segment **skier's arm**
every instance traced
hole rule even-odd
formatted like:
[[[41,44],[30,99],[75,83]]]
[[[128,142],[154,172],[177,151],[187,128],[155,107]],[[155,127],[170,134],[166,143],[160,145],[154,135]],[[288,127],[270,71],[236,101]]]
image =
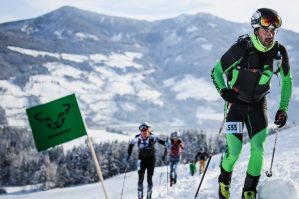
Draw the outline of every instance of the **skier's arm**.
[[[213,81],[214,85],[216,88],[219,94],[220,92],[221,94],[221,90],[226,87],[223,75],[223,71],[220,59],[215,65],[213,69],[212,70],[211,77]]]
[[[128,149],[128,156],[130,157],[131,156],[134,145],[135,144],[131,144],[130,142]]]
[[[155,142],[157,142],[162,145],[165,146],[166,146],[166,142],[168,141],[164,140],[163,140],[156,136],[155,137]]]
[[[196,163],[200,154],[200,152],[198,152],[195,157],[195,161]]]
[[[281,49],[282,57],[282,64],[280,72],[280,76],[282,81],[281,92],[281,97],[280,101],[279,110],[283,111],[286,113],[288,109],[289,100],[290,100],[292,93],[293,81],[292,74],[289,63],[288,56],[286,49],[282,46]]]
[[[163,158],[163,162],[166,158],[167,156],[167,147],[165,147],[164,150],[164,154],[162,160]]]
[[[226,74],[229,72],[242,61],[243,57],[243,53],[244,51],[243,47],[239,44],[238,43],[234,45],[221,57],[221,59],[217,61],[213,68],[211,73],[211,77],[213,81],[214,85],[219,93],[221,93],[221,90],[225,88],[227,88],[223,75],[224,74],[228,75]]]
[[[209,156],[207,152],[206,151],[205,154],[205,161]]]
[[[182,149],[184,149],[184,144],[182,142],[180,145],[181,150]]]
[[[131,156],[134,145],[138,142],[138,135],[136,136],[135,137],[132,141],[131,139],[128,149],[128,157],[130,157]]]

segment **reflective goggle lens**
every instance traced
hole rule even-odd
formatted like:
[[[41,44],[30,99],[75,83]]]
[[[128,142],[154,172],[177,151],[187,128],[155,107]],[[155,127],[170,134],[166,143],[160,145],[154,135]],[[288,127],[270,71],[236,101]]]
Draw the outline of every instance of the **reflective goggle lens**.
[[[149,128],[146,126],[140,126],[139,129],[141,131],[145,131]]]
[[[275,15],[270,15],[272,16],[265,16],[261,17],[261,21],[260,19],[261,26],[265,27],[269,27],[272,24],[275,28],[279,28],[281,26],[282,22],[280,17]]]

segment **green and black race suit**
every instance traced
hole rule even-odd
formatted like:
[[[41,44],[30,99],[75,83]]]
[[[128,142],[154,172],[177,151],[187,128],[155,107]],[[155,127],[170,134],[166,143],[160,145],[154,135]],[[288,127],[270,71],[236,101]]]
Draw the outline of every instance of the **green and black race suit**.
[[[225,88],[236,88],[239,94],[237,103],[226,103],[226,124],[231,123],[245,124],[249,135],[251,148],[251,154],[247,170],[248,174],[255,176],[260,176],[263,164],[264,142],[268,133],[267,105],[265,95],[269,92],[270,86],[270,80],[274,73],[273,59],[278,50],[281,55],[281,63],[278,71],[282,80],[281,97],[279,109],[287,113],[288,106],[292,91],[292,76],[289,64],[287,52],[284,46],[276,42],[270,49],[264,50],[256,44],[258,39],[254,34],[253,36],[239,39],[220,59],[213,68],[211,76],[215,86],[219,93]],[[243,135],[242,128],[240,132],[226,133],[227,151],[222,161],[221,166],[225,172],[231,173],[242,149],[242,141]],[[225,75],[229,86],[226,86],[223,74]],[[225,180],[221,173],[220,179]]]
[[[276,42],[270,50],[263,52],[257,49],[255,44],[257,40],[255,34],[253,36],[241,39],[228,50],[214,66],[211,76],[215,86],[220,94],[222,89],[227,87],[223,75],[224,73],[227,78],[229,88],[236,88],[239,94],[238,98],[240,102],[253,103],[260,101],[269,92],[270,86],[270,81],[276,69],[273,69],[273,59],[276,53],[280,52],[282,61],[278,71],[282,80],[281,97],[279,109],[287,113],[288,105],[292,91],[292,76],[289,63],[287,52],[284,46]]]

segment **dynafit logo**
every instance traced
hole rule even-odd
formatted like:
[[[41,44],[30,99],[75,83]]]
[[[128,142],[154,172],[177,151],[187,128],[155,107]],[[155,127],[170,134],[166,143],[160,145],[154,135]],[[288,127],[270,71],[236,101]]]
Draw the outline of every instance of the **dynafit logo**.
[[[48,127],[54,130],[62,127],[65,121],[67,115],[71,107],[71,105],[70,103],[66,103],[66,104],[61,105],[62,109],[62,111],[58,113],[59,114],[53,116],[45,115],[41,112],[38,113],[33,116],[36,120]]]

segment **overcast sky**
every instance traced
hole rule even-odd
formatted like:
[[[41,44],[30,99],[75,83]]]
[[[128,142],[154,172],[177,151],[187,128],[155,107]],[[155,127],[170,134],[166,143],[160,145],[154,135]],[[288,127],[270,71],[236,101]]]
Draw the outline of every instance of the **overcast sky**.
[[[261,7],[266,7],[274,9],[278,11],[283,21],[283,28],[292,30],[299,33],[299,21],[298,8],[299,8],[297,0],[216,0],[0,0],[0,23],[36,17],[56,9],[64,5],[68,5],[102,14],[140,19],[153,20],[175,17],[181,14],[195,14],[201,12],[207,12],[228,20],[238,22],[248,22],[248,26],[249,24],[251,16],[255,10]]]

